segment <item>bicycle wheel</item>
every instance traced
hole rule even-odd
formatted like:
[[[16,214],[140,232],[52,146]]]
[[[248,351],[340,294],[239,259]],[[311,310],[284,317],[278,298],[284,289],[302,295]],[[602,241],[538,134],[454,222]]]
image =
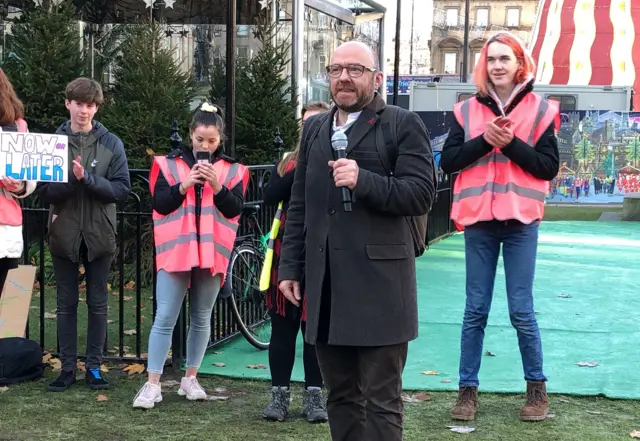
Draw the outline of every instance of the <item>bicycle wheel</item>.
[[[259,291],[259,280],[264,256],[251,244],[243,244],[233,250],[230,260],[227,278],[231,291],[230,303],[232,312],[240,331],[250,344],[259,349],[264,350],[268,349],[271,335],[271,327],[269,323],[269,313],[266,307],[264,293]]]

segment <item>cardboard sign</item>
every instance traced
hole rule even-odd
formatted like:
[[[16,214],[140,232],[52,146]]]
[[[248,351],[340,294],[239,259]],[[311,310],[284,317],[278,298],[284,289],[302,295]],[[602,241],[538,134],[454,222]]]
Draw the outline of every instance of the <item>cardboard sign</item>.
[[[19,266],[18,268],[9,271],[0,299],[0,338],[15,337],[24,337],[29,313],[33,288],[36,276],[36,266]]]
[[[68,169],[69,165],[68,154],[68,137],[64,135],[14,132],[0,132],[0,176],[5,176],[24,181],[49,182],[64,183],[68,182]]]

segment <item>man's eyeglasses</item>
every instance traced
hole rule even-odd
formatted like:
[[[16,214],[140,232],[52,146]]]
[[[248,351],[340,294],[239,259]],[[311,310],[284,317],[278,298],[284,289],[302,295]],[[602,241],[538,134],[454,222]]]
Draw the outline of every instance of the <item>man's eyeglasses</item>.
[[[341,76],[344,69],[346,69],[349,77],[354,78],[361,77],[365,71],[373,72],[377,72],[377,69],[368,67],[358,64],[349,64],[344,66],[337,64],[333,64],[326,67],[327,74],[332,78],[336,78]]]

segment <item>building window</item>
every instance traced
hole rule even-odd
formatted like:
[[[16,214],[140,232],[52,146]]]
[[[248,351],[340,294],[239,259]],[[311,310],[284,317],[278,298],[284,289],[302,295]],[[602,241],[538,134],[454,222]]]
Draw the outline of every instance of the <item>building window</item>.
[[[476,11],[476,26],[481,27],[487,27],[489,22],[489,9],[487,8],[477,8]]]
[[[507,8],[507,27],[519,27],[520,25],[520,9],[518,8]]]
[[[480,56],[480,52],[474,52],[474,58],[473,65],[474,69],[477,64]]]
[[[457,70],[457,53],[455,52],[448,52],[444,53],[444,73],[447,74],[455,74]]]
[[[248,59],[249,57],[249,48],[246,46],[241,46],[237,47],[237,57],[241,59]]]
[[[453,27],[458,26],[458,9],[446,9],[446,24],[447,26],[451,26]]]
[[[571,95],[547,95],[546,99],[553,100],[559,102],[559,106],[561,111],[575,111],[577,106],[576,97]]]

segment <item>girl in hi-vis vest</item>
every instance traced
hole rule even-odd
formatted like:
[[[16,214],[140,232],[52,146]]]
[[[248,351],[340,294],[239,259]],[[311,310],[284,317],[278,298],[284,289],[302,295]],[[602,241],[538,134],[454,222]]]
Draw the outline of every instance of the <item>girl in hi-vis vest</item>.
[[[36,189],[36,182],[28,181],[21,181],[6,175],[6,170],[0,170],[0,297],[9,271],[18,267],[19,260],[23,253],[24,248],[22,226],[23,222],[22,209],[18,200],[27,197]],[[2,69],[0,69],[0,131],[17,132],[28,132],[27,125],[24,119],[24,106],[17,96],[12,85]]]
[[[559,156],[556,135],[559,125],[559,111],[557,103],[545,99],[533,92],[535,65],[520,39],[508,33],[499,33],[489,39],[482,50],[474,70],[473,79],[478,91],[475,96],[454,106],[454,120],[441,154],[441,167],[445,173],[460,172],[454,182],[451,218],[460,229],[464,229],[466,270],[466,306],[462,328],[459,374],[459,397],[450,415],[456,420],[473,420],[477,409],[478,374],[483,353],[483,339],[491,304],[498,259],[502,248],[510,320],[517,333],[527,391],[525,404],[520,410],[520,419],[531,421],[544,420],[549,412],[540,333],[534,311],[533,287],[538,238],[538,224],[543,219],[545,198],[549,191],[549,182],[559,174]]]
[[[270,178],[263,190],[263,198],[265,204],[278,206],[272,229],[260,280],[261,290],[267,291],[266,304],[270,311],[271,321],[271,336],[269,348],[269,364],[272,381],[271,401],[264,411],[263,416],[267,420],[282,421],[288,416],[291,392],[290,387],[291,375],[295,360],[296,342],[300,329],[304,334],[306,320],[304,298],[301,306],[298,307],[286,299],[278,287],[278,267],[281,244],[285,229],[285,220],[291,194],[296,163],[300,147],[299,142],[296,149],[274,165]],[[322,389],[323,382],[315,351],[315,347],[304,342],[303,349],[303,358],[305,378],[305,387],[302,395],[303,399],[302,414],[310,422],[320,422],[328,420]],[[314,115],[329,111],[330,107],[323,102],[305,104],[302,114],[302,122]]]
[[[153,216],[157,274],[156,291],[157,306],[155,319],[150,333],[148,352],[148,380],[134,398],[133,407],[149,409],[162,400],[160,379],[170,347],[172,335],[187,289],[190,289],[189,309],[190,323],[187,340],[186,373],[181,382],[178,394],[190,400],[205,400],[207,394],[197,381],[196,376],[209,341],[212,310],[225,277],[230,256],[232,252],[249,177],[249,168],[222,154],[220,146],[224,133],[224,125],[220,110],[215,106],[204,103],[195,114],[190,126],[190,145],[184,145],[164,156],[154,157],[150,175],[150,190],[153,197]]]

